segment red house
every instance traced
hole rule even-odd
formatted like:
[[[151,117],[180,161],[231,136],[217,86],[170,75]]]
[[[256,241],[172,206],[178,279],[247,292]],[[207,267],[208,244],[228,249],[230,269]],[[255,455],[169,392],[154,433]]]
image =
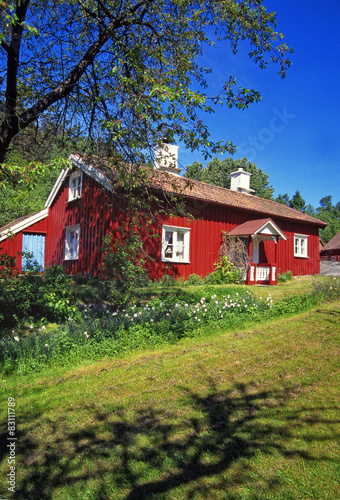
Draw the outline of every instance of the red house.
[[[247,284],[276,284],[278,273],[291,270],[294,276],[318,274],[320,269],[319,244],[319,229],[327,226],[324,222],[273,201],[253,196],[249,186],[250,174],[240,169],[232,174],[231,190],[180,177],[176,165],[165,155],[158,151],[156,155],[155,170],[150,187],[160,199],[165,199],[168,193],[180,193],[184,197],[186,212],[193,215],[192,219],[184,216],[162,217],[153,228],[159,235],[158,240],[144,235],[144,251],[149,257],[147,267],[151,279],[158,279],[167,274],[185,278],[194,273],[204,277],[213,271],[222,242],[222,233],[226,232],[231,237],[240,238],[247,246],[250,263],[246,279]],[[112,184],[102,169],[99,160],[84,159],[77,155],[70,155],[72,167],[61,172],[44,206],[49,210],[46,239],[45,264],[62,264],[69,273],[97,273],[103,258],[102,250],[104,236],[110,233],[117,238],[122,220],[121,203],[112,203]],[[167,144],[167,149],[176,163],[177,148]]]

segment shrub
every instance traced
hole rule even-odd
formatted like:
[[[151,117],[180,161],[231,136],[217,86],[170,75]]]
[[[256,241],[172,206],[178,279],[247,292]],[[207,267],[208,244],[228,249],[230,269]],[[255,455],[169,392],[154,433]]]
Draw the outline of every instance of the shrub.
[[[15,267],[17,259],[16,257],[8,255],[6,252],[0,254],[0,279],[5,279],[15,274]],[[2,249],[0,246],[0,250]]]
[[[287,272],[283,273],[279,273],[278,276],[278,283],[283,283],[289,281],[293,279],[292,271],[288,270]]]
[[[236,267],[234,264],[229,261],[227,256],[222,256],[219,261],[214,264],[215,270],[205,278],[204,282],[208,284],[227,284],[234,283],[236,284],[244,282],[244,269]]]
[[[185,285],[192,286],[196,286],[203,285],[204,283],[204,279],[200,276],[196,274],[191,274],[188,278],[185,283]]]
[[[160,284],[165,287],[170,287],[175,286],[178,284],[175,277],[174,276],[165,274],[160,280]]]
[[[27,272],[21,276],[16,275],[3,280],[0,290],[0,308],[1,312],[0,321],[0,327],[10,328],[28,321],[31,322],[44,320],[61,322],[66,320],[69,317],[74,317],[77,313],[77,308],[69,285],[70,281],[70,277],[65,274],[64,269],[60,266],[55,266],[47,269],[42,276],[33,266],[31,271]]]
[[[144,261],[139,257],[142,253],[142,244],[137,235],[132,234],[127,239],[113,241],[112,235],[107,236],[104,241],[104,257],[102,266],[100,272],[101,277],[104,278],[108,292],[108,297],[116,307],[121,307],[131,302],[134,288],[140,286],[145,286],[149,281],[146,270],[143,267]]]

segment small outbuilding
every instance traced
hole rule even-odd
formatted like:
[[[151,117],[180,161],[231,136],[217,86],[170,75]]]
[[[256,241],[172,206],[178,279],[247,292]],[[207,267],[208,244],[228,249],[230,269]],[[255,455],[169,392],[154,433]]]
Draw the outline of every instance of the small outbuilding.
[[[0,228],[0,253],[5,253],[16,259],[15,270],[21,272],[26,270],[30,261],[42,271],[45,269],[45,246],[48,224],[48,218],[49,210],[46,208],[34,214],[19,218],[8,224]]]
[[[325,245],[323,247],[320,252],[321,258],[321,260],[325,260],[340,261],[340,232],[339,232]]]

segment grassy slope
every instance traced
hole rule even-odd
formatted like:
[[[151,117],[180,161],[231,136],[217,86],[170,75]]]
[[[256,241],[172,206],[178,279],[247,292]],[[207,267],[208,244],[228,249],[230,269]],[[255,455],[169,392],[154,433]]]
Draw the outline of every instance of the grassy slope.
[[[304,314],[251,329],[187,340],[159,351],[145,352],[120,360],[106,361],[72,370],[28,378],[9,378],[2,387],[1,434],[4,440],[7,436],[5,416],[7,398],[15,395],[17,406],[17,490],[23,499],[159,499],[219,498],[228,499],[337,499],[339,495],[340,474],[338,440],[340,431],[340,410],[339,405],[340,303],[333,303]],[[8,472],[8,452],[4,446],[1,452],[1,480]],[[6,485],[0,481],[0,495],[7,499]]]
[[[256,298],[265,298],[271,295],[274,301],[278,301],[285,297],[295,294],[300,294],[311,291],[315,282],[324,278],[319,275],[314,276],[298,277],[277,286],[255,285],[257,286],[237,285],[230,284],[228,285],[214,285],[214,289],[221,289],[227,293],[231,290],[234,290],[241,293],[247,290],[251,292]],[[158,284],[154,284],[142,289],[139,289],[136,294],[148,299],[159,296],[165,292],[171,295],[176,294],[176,290],[186,290],[188,293],[201,292],[205,289],[206,285],[200,286],[183,286],[163,287]]]

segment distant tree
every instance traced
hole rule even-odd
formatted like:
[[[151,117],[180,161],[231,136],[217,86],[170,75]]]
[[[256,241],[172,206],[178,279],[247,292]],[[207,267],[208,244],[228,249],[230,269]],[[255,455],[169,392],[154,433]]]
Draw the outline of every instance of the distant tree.
[[[306,205],[306,206],[304,210],[304,213],[313,217],[317,217],[317,215],[314,208],[311,204],[310,204]]]
[[[274,188],[268,184],[268,176],[262,169],[258,169],[255,164],[244,158],[240,160],[235,160],[231,158],[227,158],[222,160],[216,157],[208,163],[208,164],[205,168],[200,162],[194,162],[193,164],[186,167],[186,177],[212,184],[227,188],[230,188],[230,174],[238,169],[238,167],[243,167],[244,170],[251,173],[250,187],[255,190],[255,195],[264,198],[273,199],[273,194]]]
[[[76,0],[1,0],[0,33],[0,182],[11,178],[13,168],[6,163],[13,140],[33,123],[38,127],[42,126],[41,117],[48,113],[54,122],[65,128],[81,127],[83,136],[95,139],[99,136],[111,144],[110,154],[119,162],[145,164],[152,153],[150,147],[159,142],[167,131],[193,151],[200,150],[206,155],[233,151],[235,146],[229,141],[212,142],[201,112],[212,112],[215,103],[243,109],[262,98],[257,90],[239,87],[226,66],[226,78],[220,92],[211,96],[206,95],[206,73],[211,72],[197,62],[205,46],[226,40],[236,54],[239,40],[247,40],[250,45],[249,55],[263,69],[270,60],[280,66],[279,74],[283,77],[290,62],[286,55],[291,51],[282,40],[283,36],[276,30],[276,13],[266,11],[262,0],[228,0],[221,2],[209,0]]]
[[[297,190],[293,196],[289,203],[290,208],[292,208],[299,211],[304,212],[306,207],[306,203],[304,199],[302,197],[299,190]]]
[[[326,243],[336,235],[340,230],[340,201],[335,205],[332,204],[332,196],[329,195],[324,197],[320,201],[320,206],[316,210],[316,217],[328,224],[326,228],[320,231],[320,236],[322,240]]]
[[[204,175],[204,167],[202,163],[196,161],[191,164],[192,165],[187,165],[185,174],[187,178],[193,179],[199,181],[203,181]]]
[[[283,195],[279,194],[276,198],[275,201],[284,205],[289,206],[290,202],[290,199],[287,193],[286,193]]]

